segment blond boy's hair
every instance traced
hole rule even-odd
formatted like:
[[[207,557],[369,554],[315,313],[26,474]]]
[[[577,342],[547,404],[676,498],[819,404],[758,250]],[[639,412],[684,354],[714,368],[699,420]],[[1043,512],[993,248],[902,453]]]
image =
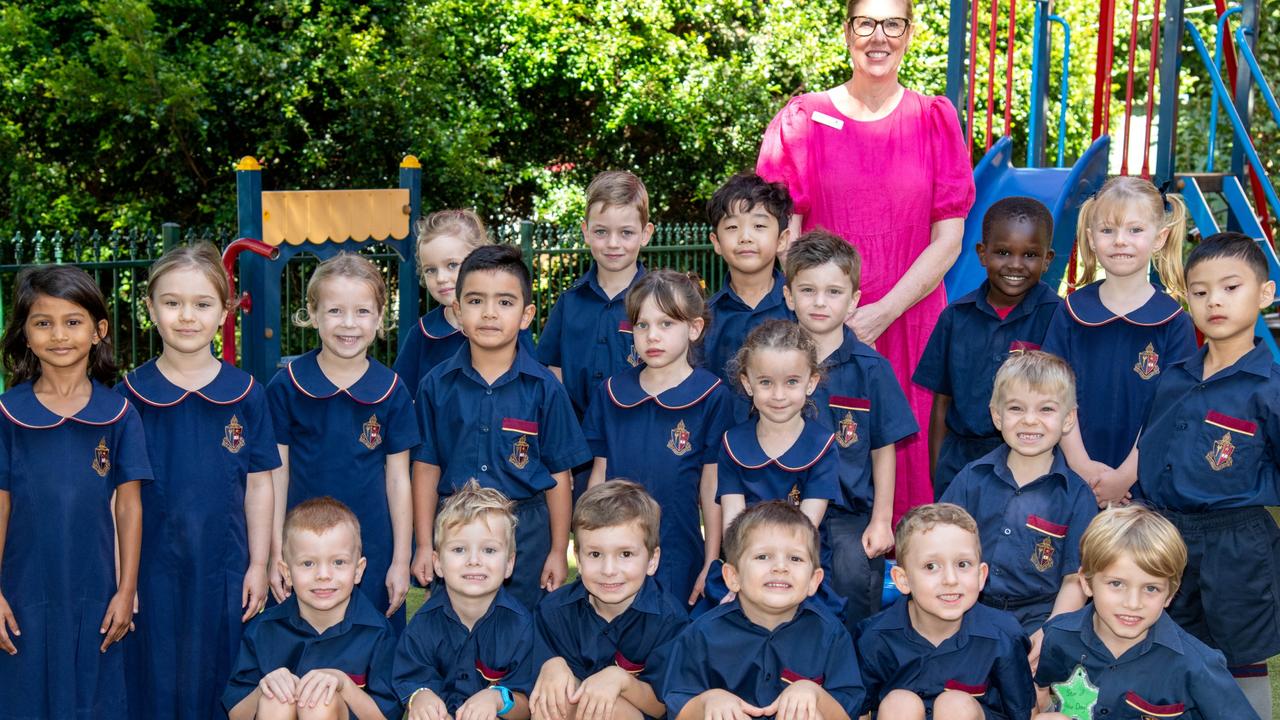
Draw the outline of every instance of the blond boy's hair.
[[[1086,580],[1109,567],[1122,556],[1128,555],[1140,569],[1151,576],[1168,580],[1170,584],[1170,596],[1178,591],[1187,561],[1188,552],[1185,542],[1173,524],[1153,510],[1139,504],[1123,507],[1114,507],[1100,512],[1089,525],[1081,539],[1081,572]]]
[[[572,528],[575,534],[584,530],[590,531],[634,523],[638,523],[643,535],[646,549],[652,554],[658,546],[661,515],[660,506],[641,485],[627,480],[615,479],[588,489],[579,500],[572,514]]]
[[[1038,350],[1015,351],[1005,360],[996,373],[990,405],[994,409],[1002,405],[1011,387],[1022,383],[1034,391],[1055,397],[1062,401],[1067,410],[1074,409],[1077,404],[1075,375],[1069,364],[1058,356]]]
[[[599,173],[593,179],[586,190],[586,212],[588,217],[598,203],[605,209],[613,207],[633,207],[639,212],[641,224],[647,224],[649,220],[649,198],[646,187],[639,177],[630,172],[621,170],[612,170]]]
[[[293,318],[294,324],[300,327],[318,328],[317,314],[319,310],[319,299],[325,282],[335,277],[343,277],[367,283],[373,296],[378,312],[382,314],[377,331],[378,337],[383,337],[385,333],[385,311],[387,303],[387,289],[382,273],[375,264],[363,255],[347,252],[342,252],[337,255],[321,262],[313,272],[306,286],[306,305],[297,310]]]
[[[819,536],[817,528],[797,507],[785,501],[776,500],[758,503],[745,510],[734,519],[725,532],[723,546],[726,563],[738,566],[754,533],[768,529],[786,531],[798,531],[804,535],[811,562],[817,567],[819,562]]]
[[[308,531],[318,535],[323,534],[345,523],[352,528],[355,544],[355,556],[360,558],[362,551],[361,529],[358,518],[346,505],[331,497],[325,496],[307,500],[292,508],[286,516],[283,527],[283,552],[286,556],[290,554],[290,538],[299,532]]]
[[[487,524],[492,518],[505,522],[505,534],[490,525],[489,527],[502,534],[509,550],[515,550],[515,528],[517,520],[513,511],[514,503],[497,489],[481,487],[475,479],[471,479],[459,490],[455,492],[446,499],[435,518],[433,537],[434,550],[440,550],[446,531],[454,530],[479,520],[484,520]]]
[[[908,511],[902,518],[895,532],[895,543],[897,559],[900,565],[905,564],[910,547],[914,538],[933,529],[939,525],[951,525],[973,535],[981,558],[981,546],[977,524],[973,517],[962,507],[949,503],[933,503],[915,507]]]

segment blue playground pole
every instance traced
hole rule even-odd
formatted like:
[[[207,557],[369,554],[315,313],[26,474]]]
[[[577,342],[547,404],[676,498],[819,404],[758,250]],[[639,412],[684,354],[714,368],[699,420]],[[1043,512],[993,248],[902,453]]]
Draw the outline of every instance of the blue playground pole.
[[[241,367],[263,383],[269,382],[275,371],[275,361],[279,356],[280,340],[274,328],[281,315],[281,300],[278,293],[269,293],[264,291],[269,270],[267,259],[250,253],[246,253],[238,259],[241,277],[240,288],[250,293],[252,307],[250,311],[242,313],[241,332]],[[245,156],[236,166],[237,194],[238,236],[261,240],[263,236],[262,221],[262,189],[261,166],[253,157]]]
[[[421,187],[422,171],[420,161],[413,155],[406,155],[400,164],[399,177],[399,187],[409,191],[410,207],[409,233],[404,244],[405,250],[398,271],[400,298],[398,328],[412,328],[418,319],[420,296],[418,274],[416,267],[416,228],[421,212]],[[402,331],[398,337],[398,348],[402,348],[408,334]]]

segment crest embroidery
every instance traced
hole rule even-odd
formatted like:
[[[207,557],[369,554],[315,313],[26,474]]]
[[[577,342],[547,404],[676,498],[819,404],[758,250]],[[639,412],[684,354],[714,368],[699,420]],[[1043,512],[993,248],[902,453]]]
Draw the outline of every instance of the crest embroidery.
[[[847,411],[844,417],[838,424],[836,438],[839,445],[843,448],[847,448],[858,442],[859,438],[857,433],[858,425],[854,419],[851,411]]]
[[[94,451],[94,459],[91,466],[100,477],[106,477],[109,472],[111,467],[110,456],[110,451],[103,436]]]
[[[626,359],[629,364],[633,367],[637,366],[642,362],[633,344],[630,352]]]
[[[221,444],[225,449],[234,454],[238,453],[243,447],[245,443],[243,426],[239,423],[237,418],[234,414],[224,429],[224,437]]]
[[[669,442],[668,440],[667,447],[677,456],[682,456],[688,453],[692,448],[690,441],[690,434],[682,420],[680,420],[675,428],[671,429]]]
[[[381,428],[376,415],[371,415],[370,419],[362,425],[362,432],[359,438],[360,443],[370,450],[377,448],[381,443],[383,439]]]
[[[1045,572],[1054,566],[1055,553],[1055,549],[1052,544],[1052,538],[1048,536],[1044,536],[1034,547],[1031,557],[1031,561],[1038,571]]]
[[[508,458],[509,462],[518,469],[524,469],[529,461],[529,444],[523,434],[520,434],[513,445],[512,451]]]
[[[1148,380],[1160,373],[1159,360],[1159,354],[1155,352],[1153,344],[1149,342],[1144,351],[1140,352],[1138,356],[1138,361],[1132,369],[1144,380]]]
[[[793,485],[787,496],[788,502],[794,506],[799,507],[801,503],[801,494],[798,485]]]
[[[1211,467],[1215,471],[1220,471],[1232,465],[1233,461],[1233,453],[1236,448],[1231,440],[1231,432],[1226,432],[1220,439],[1215,442],[1212,448],[1205,456]]]

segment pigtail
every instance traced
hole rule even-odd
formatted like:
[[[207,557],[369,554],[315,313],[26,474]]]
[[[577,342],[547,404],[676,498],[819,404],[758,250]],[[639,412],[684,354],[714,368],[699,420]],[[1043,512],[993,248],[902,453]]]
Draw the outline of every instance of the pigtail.
[[[88,360],[88,373],[91,378],[105,385],[113,385],[117,380],[119,369],[115,358],[113,343],[109,333],[100,339],[91,349]]]
[[[1163,228],[1168,232],[1164,246],[1154,255],[1153,262],[1159,277],[1168,294],[1179,300],[1186,300],[1187,291],[1183,266],[1183,250],[1186,238],[1189,213],[1185,201],[1177,194],[1165,195],[1166,211]]]
[[[1078,222],[1076,232],[1076,251],[1079,257],[1079,264],[1080,276],[1073,289],[1085,286],[1094,282],[1097,272],[1097,259],[1090,245],[1089,234],[1096,210],[1098,195],[1095,194],[1084,202],[1079,211]]]

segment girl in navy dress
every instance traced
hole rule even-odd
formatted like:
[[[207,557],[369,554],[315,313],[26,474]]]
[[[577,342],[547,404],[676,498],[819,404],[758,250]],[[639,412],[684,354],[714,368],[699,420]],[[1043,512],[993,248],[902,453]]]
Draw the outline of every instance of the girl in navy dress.
[[[140,578],[138,632],[126,648],[131,714],[137,718],[222,718],[219,700],[238,650],[243,625],[262,609],[267,599],[273,495],[270,471],[280,465],[264,389],[248,374],[215,358],[210,344],[230,308],[230,287],[217,250],[210,244],[200,244],[171,250],[151,267],[146,305],[163,343],[162,354],[127,375],[117,388],[139,412],[146,432],[148,453],[156,479],[142,488],[144,516]]]
[[[1149,181],[1133,177],[1115,177],[1081,207],[1077,240],[1086,286],[1069,295],[1050,322],[1042,348],[1067,360],[1076,374],[1078,388],[1078,431],[1064,435],[1060,444],[1071,468],[1090,484],[1100,502],[1124,501],[1127,491],[1140,498],[1140,490],[1136,485],[1136,462],[1126,463],[1145,418],[1162,369],[1196,351],[1194,325],[1177,300],[1186,296],[1181,263],[1187,216],[1186,206],[1178,195],[1162,195]],[[1149,267],[1153,261],[1164,291],[1149,282]],[[1094,282],[1098,264],[1105,272],[1105,279]]]
[[[409,586],[412,527],[409,452],[420,440],[410,394],[393,371],[367,355],[368,346],[382,333],[387,291],[380,271],[364,256],[342,253],[320,264],[307,285],[307,307],[299,311],[296,324],[317,329],[322,347],[295,358],[273,378],[268,388],[268,400],[283,465],[273,473],[275,496],[272,542],[271,585],[276,599],[282,601],[289,592],[280,571],[281,534],[286,510],[307,499],[329,495],[350,507],[360,520],[366,568],[360,588],[399,633],[405,622],[403,602]]]
[[[584,423],[584,433],[595,457],[590,478],[591,487],[610,478],[627,478],[642,484],[662,507],[660,563],[655,578],[664,590],[692,606],[702,593],[708,569],[719,554],[721,531],[720,507],[715,500],[719,440],[733,419],[732,397],[715,373],[690,366],[691,346],[700,339],[707,325],[707,308],[698,284],[686,274],[662,268],[640,277],[627,294],[626,309],[636,352],[643,364],[613,376],[595,388]]]
[[[1,342],[12,389],[0,396],[0,645],[0,718],[132,718],[127,708],[123,649],[118,643],[132,627],[142,529],[140,485],[151,478],[141,420],[129,402],[106,386],[115,379],[116,367],[108,332],[107,307],[101,292],[83,270],[68,266],[43,266],[25,270],[18,276],[11,318]]]

